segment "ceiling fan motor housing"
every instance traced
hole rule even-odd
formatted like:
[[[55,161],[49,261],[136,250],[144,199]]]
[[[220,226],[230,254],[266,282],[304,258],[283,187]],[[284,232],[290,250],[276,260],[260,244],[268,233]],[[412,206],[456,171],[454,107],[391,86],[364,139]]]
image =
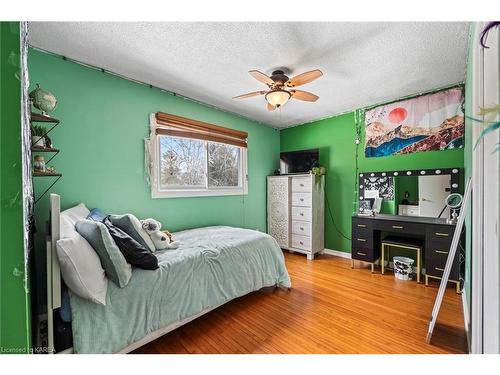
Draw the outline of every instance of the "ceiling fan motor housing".
[[[288,76],[286,76],[282,70],[274,70],[270,78],[277,84],[279,85],[283,85],[289,80]]]

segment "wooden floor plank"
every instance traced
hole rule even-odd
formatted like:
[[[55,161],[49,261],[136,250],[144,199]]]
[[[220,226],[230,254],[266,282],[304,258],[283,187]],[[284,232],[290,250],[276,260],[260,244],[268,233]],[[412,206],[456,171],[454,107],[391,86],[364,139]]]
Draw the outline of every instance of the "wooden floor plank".
[[[368,267],[358,264],[351,270],[349,260],[325,255],[318,256],[314,261],[307,261],[304,255],[285,253],[285,259],[293,284],[291,291],[273,288],[267,288],[236,299],[158,339],[136,350],[135,353],[277,353],[466,353],[466,337],[464,329],[461,296],[456,294],[452,286],[447,289],[431,344],[425,343],[428,322],[438,287],[437,282],[428,287],[413,281],[399,281],[390,273],[381,276],[380,272],[371,273]]]

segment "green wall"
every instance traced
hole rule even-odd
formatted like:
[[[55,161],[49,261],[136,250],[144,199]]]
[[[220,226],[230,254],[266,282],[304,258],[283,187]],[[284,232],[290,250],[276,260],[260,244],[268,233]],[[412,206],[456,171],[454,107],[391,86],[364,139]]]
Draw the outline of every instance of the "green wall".
[[[289,128],[281,131],[281,151],[288,151],[315,148],[320,148],[320,164],[328,169],[325,178],[325,192],[327,204],[325,214],[325,247],[332,249],[346,251],[350,251],[350,241],[342,237],[335,228],[330,217],[328,209],[329,205],[337,227],[345,236],[350,237],[350,218],[353,212],[355,197],[356,162],[354,141],[356,134],[354,123],[354,112],[300,126]]]
[[[31,346],[29,293],[25,290],[24,279],[24,253],[23,230],[21,133],[21,84],[19,79],[20,75],[20,42],[19,23],[11,22],[0,22],[0,177],[0,353],[27,353]]]
[[[30,48],[28,61],[32,88],[38,83],[58,97],[58,106],[51,115],[61,120],[61,124],[50,133],[53,145],[62,150],[50,164],[64,175],[50,191],[61,195],[63,209],[83,202],[90,208],[97,207],[108,213],[132,213],[141,218],[153,217],[161,221],[164,227],[173,231],[209,225],[231,225],[266,231],[266,177],[279,166],[279,132],[265,125],[151,88],[35,50]],[[150,189],[145,180],[143,139],[149,135],[149,114],[158,110],[248,132],[248,154],[249,194],[245,196],[230,196],[152,199]],[[43,246],[43,225],[47,218],[48,200],[47,195],[36,205],[36,223],[40,230],[36,239],[38,247]],[[48,178],[37,178],[34,192],[39,196],[41,191],[51,183]],[[36,261],[38,270],[43,264],[43,258]]]
[[[286,129],[281,131],[281,151],[288,151],[311,148],[320,148],[320,163],[327,168],[325,193],[336,225],[334,225],[327,209],[325,213],[325,247],[350,253],[351,216],[355,209],[358,194],[355,190],[356,168],[356,160],[358,165],[358,172],[412,169],[423,169],[456,167],[463,168],[463,149],[436,151],[394,156],[366,158],[364,154],[364,131],[361,132],[362,138],[359,145],[355,145],[356,131],[356,112],[346,114]],[[384,210],[396,210],[390,204],[395,202],[390,202]],[[361,118],[360,123],[364,123],[365,119]]]
[[[61,195],[63,208],[82,202],[91,207],[98,207],[107,212],[133,212],[137,217],[157,217],[168,229],[177,230],[207,225],[224,224],[241,226],[264,231],[266,227],[266,176],[276,169],[279,161],[279,132],[264,125],[145,86],[31,49],[29,55],[30,82],[33,87],[37,83],[55,94],[58,99],[58,105],[52,115],[61,120],[61,124],[50,134],[53,142],[61,151],[51,164],[64,175],[51,191]],[[149,114],[158,111],[167,112],[249,132],[248,153],[249,194],[245,196],[234,196],[152,199],[150,189],[145,180],[143,139],[149,135]],[[37,217],[42,216],[44,210],[37,210]]]

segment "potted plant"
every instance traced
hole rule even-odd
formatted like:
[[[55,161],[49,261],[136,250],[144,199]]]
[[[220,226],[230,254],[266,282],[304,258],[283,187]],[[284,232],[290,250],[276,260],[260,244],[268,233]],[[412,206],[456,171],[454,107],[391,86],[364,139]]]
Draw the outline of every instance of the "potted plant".
[[[35,125],[31,127],[32,139],[32,145],[36,147],[39,147],[44,148],[45,146],[45,142],[44,137],[46,133],[46,131],[44,127],[39,125]]]
[[[325,175],[326,173],[326,168],[322,166],[318,167],[313,167],[311,171],[314,176],[315,176],[317,182],[319,181],[319,177]]]

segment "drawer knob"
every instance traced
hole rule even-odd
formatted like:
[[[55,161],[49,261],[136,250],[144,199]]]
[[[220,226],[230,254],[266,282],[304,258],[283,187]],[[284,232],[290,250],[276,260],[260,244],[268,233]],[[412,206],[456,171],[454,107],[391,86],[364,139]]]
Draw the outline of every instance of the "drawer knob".
[[[304,184],[301,183],[300,186],[303,187],[304,187]]]
[[[299,198],[301,199],[299,200],[303,202],[305,200],[303,198]]]
[[[435,270],[440,271],[444,271],[444,269],[443,268],[435,267]]]
[[[362,242],[366,242],[368,240],[361,238],[357,238],[358,241]]]
[[[364,228],[367,226],[364,224],[357,224],[358,227]]]
[[[402,226],[396,225],[392,225],[392,228],[397,229],[404,229],[404,227]]]
[[[304,212],[303,214],[301,211],[300,216],[304,216]]]
[[[304,244],[303,241],[299,241],[299,242],[302,246]]]
[[[303,227],[299,227],[301,228],[299,229],[303,231],[305,229]]]
[[[448,237],[450,235],[447,233],[435,232],[435,235],[438,236]]]
[[[436,253],[441,254],[447,254],[450,252],[439,250],[435,250]]]
[[[358,252],[357,253],[357,254],[362,256],[366,256],[366,253]]]

